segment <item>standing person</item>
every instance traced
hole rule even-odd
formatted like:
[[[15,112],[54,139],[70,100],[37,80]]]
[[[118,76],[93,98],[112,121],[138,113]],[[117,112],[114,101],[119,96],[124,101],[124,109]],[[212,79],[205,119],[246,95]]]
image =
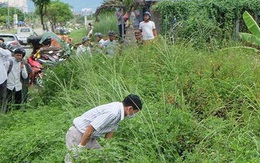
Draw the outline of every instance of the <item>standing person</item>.
[[[9,60],[11,57],[11,52],[9,50],[5,49],[4,39],[2,38],[0,38],[0,111],[3,107],[4,109],[4,97],[6,93],[7,81],[7,72],[4,65],[4,62]]]
[[[109,39],[105,41],[103,45],[107,56],[110,57],[114,55],[117,47],[117,43],[115,39],[115,32],[113,31],[109,31],[108,34]]]
[[[67,132],[66,137],[66,145],[69,150],[75,151],[76,148],[89,149],[97,149],[102,148],[96,140],[103,135],[105,135],[105,139],[110,139],[113,135],[114,131],[116,131],[118,127],[120,121],[122,121],[125,117],[130,118],[134,117],[136,113],[142,109],[142,103],[140,99],[137,95],[130,94],[121,102],[114,102],[98,106],[94,108],[89,110],[73,120],[73,126],[71,126]],[[71,162],[71,158],[69,154],[67,154],[65,160],[66,163]]]
[[[83,36],[82,43],[80,46],[79,45],[76,51],[76,55],[79,56],[83,54],[83,53],[87,53],[91,56],[92,55],[90,45],[90,38],[86,36],[84,38]]]
[[[153,40],[157,37],[157,33],[156,29],[155,24],[154,22],[149,19],[151,19],[151,15],[150,12],[146,11],[144,14],[144,19],[139,25],[139,29],[142,33],[142,38],[144,46],[145,45],[152,41]]]
[[[139,10],[135,7],[132,8],[131,16],[133,24],[134,30],[138,30],[139,29],[140,19],[140,14]]]
[[[14,98],[14,104],[15,104],[19,105],[15,108],[17,109],[21,108],[19,106],[22,102],[22,84],[20,80],[22,75],[24,79],[28,77],[28,75],[26,69],[22,60],[25,54],[25,50],[22,48],[16,48],[13,53],[13,57],[11,60],[7,61],[4,63],[7,73],[8,76],[7,81],[7,97],[6,95],[7,105],[6,112],[10,111],[10,106],[9,106],[12,102],[13,96]]]
[[[126,30],[125,24],[124,17],[123,19],[124,13],[123,8],[119,8],[117,12],[115,14],[117,19],[117,23],[119,32],[119,38],[120,42],[123,41],[124,36],[125,38]]]

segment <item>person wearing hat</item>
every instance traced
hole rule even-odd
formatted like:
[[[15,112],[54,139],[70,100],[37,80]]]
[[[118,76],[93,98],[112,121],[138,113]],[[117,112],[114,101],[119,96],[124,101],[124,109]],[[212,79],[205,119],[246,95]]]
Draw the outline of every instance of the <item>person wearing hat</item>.
[[[28,74],[27,72],[24,64],[22,61],[22,60],[24,57],[26,52],[25,51],[23,48],[16,48],[13,52],[13,58],[8,61],[7,61],[4,63],[6,71],[7,71],[8,78],[7,79],[7,88],[6,99],[7,105],[5,109],[5,113],[6,112],[10,111],[10,106],[13,102],[16,106],[16,109],[18,109],[21,107],[19,106],[22,102],[22,90],[21,75],[25,80],[28,76]]]
[[[105,41],[103,38],[103,34],[101,33],[96,33],[94,34],[95,40],[98,44],[98,47],[102,47]]]
[[[77,157],[83,149],[99,149],[103,147],[97,142],[97,139],[104,135],[105,139],[110,139],[113,135],[113,134],[117,129],[119,124],[123,119],[128,118],[133,118],[142,108],[142,102],[138,95],[130,94],[121,102],[113,102],[106,104],[101,105],[89,110],[81,115],[77,117],[73,120],[73,124],[67,132],[66,137],[66,147],[70,150],[70,154],[67,154],[65,158],[65,162],[68,163],[72,161],[72,156]]]
[[[102,54],[103,52],[103,48],[102,50],[103,47],[103,43],[104,45],[105,41],[103,38],[103,34],[101,33],[95,33],[94,36],[95,40],[94,51],[95,54]]]
[[[116,36],[114,31],[109,31],[108,34],[108,38],[109,36],[108,40],[105,41],[103,45],[103,46],[105,50],[105,52],[108,57],[112,57],[115,53],[116,47],[117,47],[117,43],[115,39],[116,39]]]
[[[91,56],[92,55],[90,45],[90,38],[86,36],[82,38],[82,42],[81,45],[79,45],[76,51],[76,55],[79,56],[80,56],[84,53],[87,53]]]
[[[142,38],[144,46],[145,45],[152,41],[153,40],[157,37],[157,33],[156,29],[155,24],[154,22],[149,19],[151,19],[151,15],[150,12],[146,11],[144,14],[144,19],[139,25],[139,29],[142,33]]]

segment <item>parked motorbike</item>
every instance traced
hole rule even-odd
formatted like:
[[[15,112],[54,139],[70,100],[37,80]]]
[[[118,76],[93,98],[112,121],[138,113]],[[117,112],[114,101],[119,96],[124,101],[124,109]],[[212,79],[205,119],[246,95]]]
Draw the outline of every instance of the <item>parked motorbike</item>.
[[[48,66],[54,66],[59,63],[65,60],[66,59],[61,58],[61,55],[63,51],[62,49],[55,47],[43,47],[39,49],[36,54],[33,54],[33,58],[38,61],[42,64]]]
[[[34,81],[36,85],[42,86],[42,77],[44,76],[43,71],[43,69],[49,66],[53,66],[65,60],[71,53],[71,49],[70,44],[52,32],[46,32],[46,33],[40,36],[32,36],[28,37],[27,42],[32,45],[33,49],[32,53],[30,57],[28,57],[28,62],[31,66],[33,69],[35,74]],[[67,35],[67,37],[63,36],[67,40],[71,40]]]
[[[35,60],[33,60],[35,59],[31,56],[27,58],[28,63],[32,68],[34,76],[33,75],[32,83],[41,87],[43,86],[42,83],[42,79],[44,75],[43,70],[44,69],[43,65],[39,62]]]

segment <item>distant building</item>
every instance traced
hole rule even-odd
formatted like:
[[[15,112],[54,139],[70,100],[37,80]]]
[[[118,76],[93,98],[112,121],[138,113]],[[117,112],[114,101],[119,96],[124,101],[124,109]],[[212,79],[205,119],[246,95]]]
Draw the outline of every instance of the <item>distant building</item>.
[[[2,4],[7,7],[8,6],[17,8],[24,12],[28,12],[27,0],[0,0],[0,7],[1,5]]]

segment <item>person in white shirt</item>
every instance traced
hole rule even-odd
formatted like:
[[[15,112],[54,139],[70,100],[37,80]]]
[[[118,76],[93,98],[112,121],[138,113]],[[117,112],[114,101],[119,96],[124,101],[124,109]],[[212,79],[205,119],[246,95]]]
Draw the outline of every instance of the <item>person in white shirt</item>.
[[[102,48],[103,50],[103,46],[105,42],[105,40],[103,38],[103,34],[101,33],[95,33],[94,35],[96,44],[95,48],[96,46],[95,50],[98,54],[102,54],[103,53]]]
[[[151,15],[150,12],[146,11],[144,14],[144,19],[139,25],[139,29],[142,33],[142,38],[144,46],[145,45],[152,41],[153,40],[157,37],[157,33],[156,29],[155,24],[154,22],[149,19],[151,19]]]
[[[108,34],[109,39],[104,42],[103,45],[105,50],[105,54],[106,52],[107,57],[112,57],[116,52],[117,45],[118,45],[115,39],[115,32],[113,31],[109,31]]]
[[[101,33],[96,33],[94,34],[95,40],[98,44],[98,47],[102,48],[105,41],[103,38],[103,34]]]
[[[110,139],[113,135],[114,131],[116,131],[118,127],[120,121],[122,121],[125,117],[130,118],[134,117],[136,113],[142,109],[142,102],[138,96],[133,94],[129,94],[122,102],[114,102],[98,106],[94,108],[89,110],[73,120],[73,126],[71,126],[67,132],[66,137],[66,145],[68,149],[72,151],[73,155],[76,156],[77,149],[97,149],[102,148],[96,139],[97,139],[103,135],[105,135],[105,139]],[[71,162],[71,158],[70,154],[66,154],[65,161],[67,163]]]
[[[82,43],[80,46],[79,45],[76,51],[76,55],[79,56],[80,56],[85,53],[89,54],[91,56],[92,55],[90,45],[90,38],[86,36],[84,38],[83,36]]]
[[[12,56],[11,57],[11,52],[9,50],[5,49],[4,39],[2,38],[0,38],[0,110],[4,107],[3,104],[4,97],[6,92],[7,82],[7,72],[4,65],[4,62],[9,60]]]
[[[19,106],[22,102],[22,84],[20,80],[21,79],[21,75],[25,80],[28,76],[28,74],[25,67],[23,62],[22,61],[22,60],[25,55],[25,50],[22,48],[16,48],[13,53],[13,57],[11,60],[7,61],[4,63],[6,71],[7,71],[8,78],[7,79],[7,91],[6,96],[7,108],[5,108],[5,112],[11,111],[10,110],[10,106],[13,102],[13,97],[14,99],[14,104],[16,104],[16,109],[18,109],[21,107]]]

